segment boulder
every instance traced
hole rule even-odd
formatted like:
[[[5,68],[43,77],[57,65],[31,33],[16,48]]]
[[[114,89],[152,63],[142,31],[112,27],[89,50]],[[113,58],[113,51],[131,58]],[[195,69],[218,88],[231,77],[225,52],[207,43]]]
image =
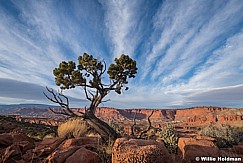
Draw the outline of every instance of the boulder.
[[[33,150],[28,150],[24,155],[23,153],[22,160],[24,160],[24,162],[34,162],[32,160],[39,158]]]
[[[233,149],[235,153],[243,155],[243,142],[237,145],[235,145],[234,144]]]
[[[96,153],[86,149],[87,148],[80,148],[69,157],[66,159],[65,163],[82,163],[80,162],[85,163],[98,163],[99,161],[99,155]]]
[[[13,144],[13,145],[10,146],[6,148],[2,154],[2,156],[0,160],[0,162],[11,162],[11,160],[16,160],[16,158],[19,158],[21,154],[21,150],[20,150],[19,146]]]
[[[32,142],[26,141],[22,141],[18,143],[14,143],[14,145],[18,146],[20,149],[22,153],[24,153],[28,150],[35,148],[35,144]]]
[[[70,147],[66,149],[62,149],[56,150],[45,159],[44,163],[53,163],[51,162],[61,163],[63,162],[70,156],[80,148],[81,147]]]
[[[11,134],[11,135],[13,139],[13,143],[19,143],[17,142],[27,141],[31,143],[34,143],[35,141],[36,140],[24,134]]]
[[[1,158],[0,157],[0,162],[10,162],[14,160],[19,160],[26,151],[34,148],[35,146],[34,141],[35,140],[23,134],[1,134],[0,137],[0,147],[2,148],[0,152]]]
[[[60,148],[64,148],[62,149],[69,148],[71,146],[88,146],[86,145],[93,146],[97,146],[100,141],[101,141],[100,138],[96,137],[81,137],[79,138],[74,138],[65,140],[59,147]]]
[[[40,142],[40,143],[36,145],[37,147],[35,149],[37,156],[43,156],[51,154],[55,149],[59,147],[59,145],[65,140],[62,138],[45,138],[47,139],[42,139],[44,140]]]
[[[4,162],[8,162],[12,160],[17,160],[21,159],[24,153],[26,153],[26,151],[34,148],[35,147],[34,143],[33,143],[26,141],[20,141],[22,142],[17,142],[4,149],[2,153],[1,152],[2,157],[0,159],[0,163],[1,161]]]
[[[147,163],[162,163],[160,162],[167,163],[171,163],[172,159],[168,151],[165,147],[163,143],[152,140],[150,140],[132,139],[128,140],[124,138],[118,138],[115,142],[112,151],[112,162],[115,163],[121,163],[119,162],[128,163],[132,162]]]
[[[46,163],[57,162],[63,162],[70,163],[68,162],[77,163],[81,162],[84,163],[88,163],[99,162],[99,157],[97,153],[93,152],[87,148],[93,149],[94,147],[98,145],[98,138],[96,137],[80,137],[82,138],[77,138],[69,139],[64,141],[46,158],[44,162]]]
[[[211,141],[207,139],[203,139],[187,138],[179,138],[178,143],[178,150],[179,154],[181,157],[183,159],[190,162],[198,162],[194,159],[197,157],[204,156],[212,157],[216,157],[219,156],[219,150],[217,146]]]
[[[3,133],[5,134],[0,134],[0,148],[3,147],[7,147],[15,143],[20,143],[18,142],[26,141],[32,143],[34,143],[35,140],[34,139],[27,136],[28,135],[20,134],[13,134]]]
[[[11,146],[9,145],[13,144],[13,139],[11,135],[9,134],[0,134],[0,146],[1,148]]]

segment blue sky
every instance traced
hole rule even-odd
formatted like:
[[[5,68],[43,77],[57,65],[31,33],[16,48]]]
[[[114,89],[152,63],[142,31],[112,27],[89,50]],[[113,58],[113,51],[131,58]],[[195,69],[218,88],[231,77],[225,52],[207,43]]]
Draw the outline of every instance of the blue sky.
[[[139,0],[78,0],[74,1],[54,0],[33,1],[25,0],[0,0],[0,104],[23,103],[50,103],[42,94],[46,86],[58,89],[54,81],[53,70],[62,60],[72,60],[77,61],[78,56],[85,52],[101,59],[105,59],[108,65],[121,54],[127,54],[137,61],[138,67],[138,73],[135,79],[129,81],[130,89],[121,95],[111,94],[107,97],[112,100],[104,105],[119,108],[172,108],[198,106],[205,105],[233,107],[243,107],[243,0],[175,0],[161,1]],[[71,106],[80,107],[87,105],[82,89],[77,89],[63,92],[72,98]]]

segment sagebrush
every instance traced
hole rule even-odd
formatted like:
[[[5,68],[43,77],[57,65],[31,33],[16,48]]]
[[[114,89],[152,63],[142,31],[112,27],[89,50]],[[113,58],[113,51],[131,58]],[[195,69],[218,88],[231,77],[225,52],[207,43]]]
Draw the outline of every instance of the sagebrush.
[[[239,141],[238,134],[239,136],[238,132],[235,127],[234,127],[227,125],[210,125],[202,129],[199,133],[199,135],[212,137],[216,139],[216,143],[219,148],[233,147],[231,146],[238,144]]]

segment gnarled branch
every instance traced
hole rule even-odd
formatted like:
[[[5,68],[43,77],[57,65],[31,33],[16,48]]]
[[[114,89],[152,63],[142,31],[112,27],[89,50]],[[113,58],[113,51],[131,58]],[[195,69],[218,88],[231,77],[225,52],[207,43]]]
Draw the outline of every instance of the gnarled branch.
[[[134,128],[136,124],[136,120],[137,110],[136,111],[133,118],[133,125],[131,127],[131,135],[134,139],[135,135],[134,132]]]
[[[135,136],[134,129],[136,125],[136,121],[137,109],[134,115],[133,121],[133,125],[131,127],[131,135],[134,139],[135,138],[141,139],[143,135],[149,131],[152,127],[151,120],[150,122],[150,117],[153,115],[154,111],[153,109],[150,115],[149,115],[147,119],[149,123],[149,125],[146,130],[141,131],[138,135],[139,136]]]
[[[82,117],[82,116],[75,113],[70,109],[69,105],[69,101],[68,97],[64,95],[61,93],[55,93],[53,89],[51,88],[46,87],[47,91],[51,94],[52,97],[48,96],[44,91],[43,93],[47,99],[48,99],[53,102],[58,104],[62,107],[61,110],[57,110],[59,111],[52,109],[54,108],[49,108],[50,111],[56,114],[60,114],[71,117]],[[65,98],[66,102],[63,101],[62,98]],[[84,115],[84,113],[80,113],[83,115]]]
[[[87,100],[92,101],[92,99],[88,96],[87,87],[85,85],[84,88],[85,95],[87,99]],[[93,94],[92,94],[89,92],[93,97],[94,97]]]
[[[141,138],[143,134],[147,133],[152,127],[151,123],[150,118],[153,114],[154,112],[154,110],[153,110],[150,115],[149,114],[147,121],[148,119],[149,125],[146,130],[145,130],[141,132],[140,133],[138,137],[139,138]]]

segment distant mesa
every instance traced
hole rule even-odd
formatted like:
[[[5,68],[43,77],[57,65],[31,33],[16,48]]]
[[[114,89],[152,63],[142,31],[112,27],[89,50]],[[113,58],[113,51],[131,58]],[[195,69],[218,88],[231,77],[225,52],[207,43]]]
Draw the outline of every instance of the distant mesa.
[[[208,125],[213,123],[228,124],[232,124],[236,125],[243,124],[243,108],[232,108],[205,106],[200,107],[196,107],[181,109],[156,109],[151,117],[151,121],[160,124],[165,122],[169,122],[176,123],[182,126],[203,126]],[[53,118],[58,118],[59,115],[53,113],[48,109],[49,107],[54,108],[61,108],[57,106],[38,104],[21,104],[19,105],[0,105],[0,114],[7,115],[11,114],[12,115],[19,115],[23,117],[30,117]],[[113,108],[101,107],[96,110],[96,116],[106,121],[110,121],[112,120],[120,122],[124,120],[132,121],[135,115],[137,120],[143,120],[147,121],[148,116],[152,113],[152,109],[119,109]],[[72,108],[78,112],[84,112],[84,109],[80,108]]]

